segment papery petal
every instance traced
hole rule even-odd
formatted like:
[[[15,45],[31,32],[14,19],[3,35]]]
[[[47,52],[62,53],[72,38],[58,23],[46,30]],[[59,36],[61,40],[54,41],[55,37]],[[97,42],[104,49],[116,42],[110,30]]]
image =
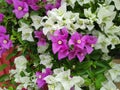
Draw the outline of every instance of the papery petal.
[[[70,45],[68,46],[73,45],[74,45],[74,44],[73,40],[70,39],[68,43]]]
[[[88,54],[90,54],[93,50],[94,49],[90,46],[87,45],[85,46]]]
[[[40,72],[36,72],[36,75],[39,79],[39,75],[41,75],[41,73]]]
[[[5,34],[6,32],[6,28],[4,26],[0,26],[0,35],[1,33]]]
[[[57,45],[59,44],[54,43],[52,45],[52,50],[55,55],[60,49],[62,47]]]
[[[68,56],[69,52],[68,49],[64,49],[66,50],[60,50],[58,53],[58,59],[60,60]]]
[[[76,52],[73,50],[69,52],[68,59],[71,60],[76,57]]]
[[[78,52],[77,55],[78,58],[81,63],[84,59],[86,54],[83,50],[83,52]]]

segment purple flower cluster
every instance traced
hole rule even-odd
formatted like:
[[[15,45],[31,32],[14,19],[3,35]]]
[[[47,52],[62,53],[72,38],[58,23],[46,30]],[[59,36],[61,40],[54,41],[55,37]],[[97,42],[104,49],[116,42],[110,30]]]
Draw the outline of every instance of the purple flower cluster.
[[[67,40],[68,36],[67,28],[62,28],[64,29],[58,30],[55,31],[53,36],[51,36],[52,46],[52,50],[55,55],[58,51],[58,58],[59,60],[68,56],[69,52],[69,48],[67,44]]]
[[[14,10],[13,11],[18,19],[22,18],[23,16],[29,12],[29,7],[34,10],[36,11],[40,9],[40,6],[36,4],[40,3],[39,2],[39,0],[7,0],[5,1],[9,4],[13,4],[14,8]],[[61,0],[56,0],[55,4],[47,3],[47,0],[43,0],[44,4],[45,2],[45,7],[46,11],[51,10],[54,8],[59,8],[61,5]]]
[[[37,45],[40,46],[45,46],[46,44],[46,39],[45,35],[44,35],[42,30],[38,31],[36,31],[34,32],[35,36],[36,39],[37,37],[38,41]]]
[[[52,74],[52,72],[50,68],[46,68],[44,72],[36,72],[37,81],[36,82],[39,88],[44,87],[42,86],[46,85],[46,81],[44,80],[45,76],[46,78],[47,76]]]
[[[27,12],[28,14],[29,9],[29,5],[33,10],[37,11],[35,10],[39,10],[40,7],[36,4],[40,1],[38,0],[7,0],[5,1],[9,4],[13,4],[14,8],[14,10],[13,11],[18,19],[22,18]]]
[[[8,49],[11,47],[12,47],[12,42],[9,38],[9,35],[6,34],[6,28],[4,26],[0,26],[0,58],[2,54],[3,53]]]
[[[69,60],[70,60],[76,57],[78,58],[81,63],[84,59],[86,55],[86,54],[90,54],[93,50],[94,43],[95,45],[97,41],[97,38],[95,36],[87,35],[83,35],[77,32],[76,32],[71,36],[69,40],[68,39],[68,34],[67,30],[68,32],[67,28],[64,28],[60,30],[57,30],[53,33],[55,34],[51,36],[52,46],[52,50],[54,54],[58,53],[58,59],[60,60],[68,56]]]

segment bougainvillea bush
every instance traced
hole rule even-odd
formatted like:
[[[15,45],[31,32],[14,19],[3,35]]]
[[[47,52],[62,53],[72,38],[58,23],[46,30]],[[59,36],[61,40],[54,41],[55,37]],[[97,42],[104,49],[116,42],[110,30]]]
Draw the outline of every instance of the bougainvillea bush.
[[[2,82],[9,81],[10,86],[3,84],[1,89],[4,90],[118,90],[114,82],[120,82],[120,64],[116,64],[112,62],[113,58],[109,54],[110,50],[115,49],[116,45],[120,45],[120,11],[119,13],[120,7],[120,0],[0,0],[0,58],[5,57],[2,55],[10,50],[12,51],[6,55],[6,59],[0,59],[0,72],[9,66],[2,61],[6,61],[13,60],[8,64],[14,67],[7,70],[10,72],[0,75],[0,81]]]

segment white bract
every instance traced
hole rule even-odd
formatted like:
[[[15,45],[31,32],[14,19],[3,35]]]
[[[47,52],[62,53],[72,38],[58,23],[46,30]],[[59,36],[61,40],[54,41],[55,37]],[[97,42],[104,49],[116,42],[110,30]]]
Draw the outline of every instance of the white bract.
[[[62,0],[62,3],[60,4],[67,3],[67,5],[70,5],[73,9],[75,5],[75,2],[78,0]]]
[[[117,89],[116,85],[111,81],[106,81],[102,83],[102,88],[101,86],[100,90],[120,90],[118,89]]]
[[[50,55],[49,53],[46,53],[39,55],[40,60],[40,64],[44,65],[46,68],[51,68],[53,64],[51,62],[53,59]]]
[[[112,63],[111,64],[112,69],[108,70],[108,73],[107,71],[106,75],[108,78],[109,79],[113,80],[115,82],[120,82],[120,64]]]
[[[84,79],[79,76],[75,76],[71,77],[70,74],[70,70],[59,72],[60,71],[63,69],[61,67],[59,71],[58,69],[54,72],[58,71],[59,73],[58,72],[56,76],[56,74],[50,75],[45,78],[46,83],[47,82],[50,89],[48,90],[58,90],[56,89],[61,90],[69,90],[75,86],[75,90],[81,90],[81,88],[80,88],[83,83],[84,83]]]
[[[48,14],[47,18],[46,16],[42,18],[44,18],[47,20],[44,21],[43,19],[42,24],[43,28],[43,32],[45,35],[49,33],[52,33],[56,30],[60,29],[64,27],[68,28],[68,29],[70,33],[75,32],[78,27],[76,27],[76,23],[79,18],[79,13],[73,13],[70,11],[66,11],[66,3],[64,3],[60,8],[56,9],[57,8],[50,10],[52,11],[48,11],[47,15]]]
[[[114,1],[115,7],[118,9],[116,10],[120,10],[120,0],[111,0]]]
[[[27,60],[26,59],[24,56],[18,56],[20,57],[16,57],[14,62],[16,67],[16,69],[20,69],[21,71],[26,69]]]
[[[38,53],[44,53],[47,49],[49,45],[48,43],[44,46],[38,46],[37,49]]]
[[[31,28],[29,28],[31,27],[26,24],[22,22],[21,21],[21,26],[22,27],[18,28],[18,32],[22,32],[22,40],[32,41],[33,43],[34,40],[32,36],[33,29]]]
[[[36,31],[37,30],[39,29],[41,25],[42,17],[41,17],[37,15],[32,15],[31,18],[33,23],[31,25],[35,27]]]
[[[97,22],[100,25],[100,27],[103,30],[102,27],[107,26],[111,27],[111,24],[110,23],[112,23],[113,19],[115,18],[116,15],[116,12],[114,10],[115,7],[112,5],[105,6],[105,5],[100,5],[100,7],[98,8],[98,11],[97,11],[97,17],[98,17]],[[109,24],[107,25],[107,24]],[[108,23],[109,22],[109,23]]]
[[[91,20],[96,21],[97,17],[96,18],[96,13],[92,13],[91,8],[87,8],[89,9],[84,9],[84,12],[85,16]]]

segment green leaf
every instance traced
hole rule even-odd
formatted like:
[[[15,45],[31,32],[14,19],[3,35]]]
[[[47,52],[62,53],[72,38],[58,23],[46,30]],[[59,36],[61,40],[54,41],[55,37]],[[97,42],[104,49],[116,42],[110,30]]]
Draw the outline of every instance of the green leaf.
[[[100,74],[96,76],[95,81],[96,90],[99,90],[101,88],[102,84],[102,81],[103,83],[106,79],[104,75],[105,74]]]
[[[4,70],[7,66],[6,64],[2,64],[0,67],[0,71]]]
[[[5,75],[0,76],[0,82],[2,82],[9,78],[9,75],[5,74]]]
[[[85,61],[81,63],[78,63],[77,66],[79,66],[75,69],[88,69],[90,66],[91,68],[91,66],[93,63],[93,61]]]
[[[94,78],[94,72],[90,71],[92,70],[87,70],[87,72],[90,78]]]
[[[20,73],[21,77],[24,77],[25,75],[25,74],[22,70]]]
[[[16,90],[11,86],[7,89],[10,90]]]

